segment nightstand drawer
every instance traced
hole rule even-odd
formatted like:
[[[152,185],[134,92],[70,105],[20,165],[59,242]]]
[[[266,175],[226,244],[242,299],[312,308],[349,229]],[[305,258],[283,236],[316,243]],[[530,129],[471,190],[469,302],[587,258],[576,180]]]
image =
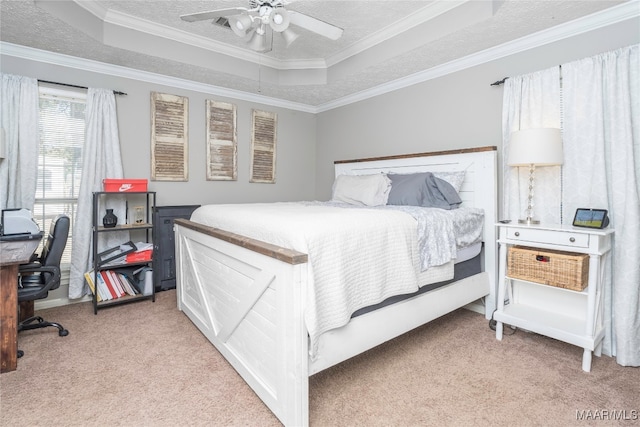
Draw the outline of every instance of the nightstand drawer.
[[[549,244],[555,244],[564,246],[581,247],[585,248],[589,246],[589,235],[585,234],[568,232],[562,232],[547,230],[506,227],[507,239],[520,241],[524,243],[527,242],[533,242]]]

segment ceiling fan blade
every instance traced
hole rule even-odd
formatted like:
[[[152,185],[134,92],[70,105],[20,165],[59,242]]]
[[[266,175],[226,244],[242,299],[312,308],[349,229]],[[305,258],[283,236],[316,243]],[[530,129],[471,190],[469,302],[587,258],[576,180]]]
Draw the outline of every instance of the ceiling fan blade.
[[[339,39],[343,33],[343,29],[310,16],[297,12],[289,10],[290,19],[290,23],[298,26],[333,40]]]
[[[249,9],[242,7],[233,8],[221,9],[209,11],[190,14],[181,15],[180,18],[185,21],[189,22],[193,22],[212,19],[220,17],[223,17],[240,14],[240,13],[248,11]]]

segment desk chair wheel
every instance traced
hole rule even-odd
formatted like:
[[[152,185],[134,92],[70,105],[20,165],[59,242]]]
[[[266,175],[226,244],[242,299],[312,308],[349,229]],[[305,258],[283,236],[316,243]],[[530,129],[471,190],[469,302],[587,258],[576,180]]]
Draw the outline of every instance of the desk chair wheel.
[[[42,317],[38,316],[33,316],[21,322],[18,327],[18,331],[30,330],[35,329],[47,327],[54,327],[58,329],[59,336],[63,337],[68,335],[69,331],[64,328],[63,326],[58,323],[54,322],[49,322],[45,321]]]
[[[38,316],[33,316],[21,322],[18,326],[18,332],[26,330],[29,330],[47,327],[51,326],[57,328],[59,336],[63,337],[69,335],[69,331],[59,324],[54,322],[49,322],[45,321],[42,317]],[[21,358],[24,354],[24,351],[18,350],[17,354],[17,358]]]

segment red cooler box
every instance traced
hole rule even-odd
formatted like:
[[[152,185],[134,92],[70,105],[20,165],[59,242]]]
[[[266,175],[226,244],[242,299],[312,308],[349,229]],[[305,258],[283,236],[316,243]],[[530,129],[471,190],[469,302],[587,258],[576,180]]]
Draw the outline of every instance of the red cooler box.
[[[146,192],[148,180],[146,179],[104,179],[103,182],[104,192]]]

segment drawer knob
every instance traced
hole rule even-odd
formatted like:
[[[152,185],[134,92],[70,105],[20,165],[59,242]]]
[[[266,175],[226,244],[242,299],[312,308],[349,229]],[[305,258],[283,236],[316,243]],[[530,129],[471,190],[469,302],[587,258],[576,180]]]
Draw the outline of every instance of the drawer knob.
[[[575,238],[574,237],[570,237],[570,242],[574,243],[575,242]]]
[[[519,237],[520,235],[520,233],[518,232],[516,232],[514,233],[516,237]]]

